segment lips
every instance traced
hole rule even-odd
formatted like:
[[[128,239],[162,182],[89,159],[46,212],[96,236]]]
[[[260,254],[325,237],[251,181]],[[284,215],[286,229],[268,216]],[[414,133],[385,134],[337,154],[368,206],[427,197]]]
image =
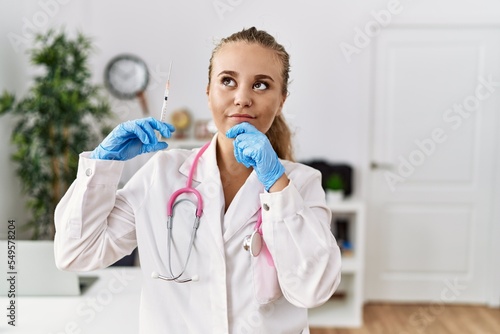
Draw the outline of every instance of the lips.
[[[231,118],[239,118],[252,119],[256,118],[254,116],[247,114],[241,114],[237,113],[239,114],[235,114],[228,116]]]

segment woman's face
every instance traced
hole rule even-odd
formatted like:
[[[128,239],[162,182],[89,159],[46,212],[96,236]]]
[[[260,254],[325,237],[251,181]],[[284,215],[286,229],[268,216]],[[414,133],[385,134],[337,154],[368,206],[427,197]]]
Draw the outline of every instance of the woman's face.
[[[217,52],[212,61],[212,70],[210,82],[207,88],[208,104],[219,132],[225,134],[228,129],[241,122],[249,122],[263,133],[267,132],[271,126],[276,115],[280,114],[286,95],[282,91],[283,83],[282,74],[282,64],[276,56],[275,52],[254,43],[238,42],[233,42],[225,45]]]

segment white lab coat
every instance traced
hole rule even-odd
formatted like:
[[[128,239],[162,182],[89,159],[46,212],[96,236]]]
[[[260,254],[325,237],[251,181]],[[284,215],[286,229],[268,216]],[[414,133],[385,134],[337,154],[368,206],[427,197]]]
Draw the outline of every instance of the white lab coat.
[[[184,277],[199,275],[199,281],[181,284],[150,278],[153,270],[169,277],[167,245],[166,212],[167,201],[174,191],[185,186],[190,167],[197,150],[172,150],[158,152],[134,175],[124,188],[116,191],[124,162],[88,159],[88,153],[81,153],[77,178],[56,208],[55,256],[58,267],[65,270],[87,271],[106,267],[138,247],[143,277],[143,285],[140,309],[140,332],[149,334],[160,333],[217,333],[308,333],[307,308],[318,306],[328,300],[339,284],[341,263],[340,251],[329,228],[331,213],[326,206],[319,172],[302,164],[282,161],[291,183],[281,192],[267,193],[253,171],[224,214],[223,192],[216,160],[215,138],[200,159],[194,177],[193,185],[203,196],[204,210],[190,259]],[[171,261],[174,274],[179,273],[186,257],[194,219],[194,206],[182,201],[174,210],[173,240]],[[262,206],[263,231],[264,239],[275,263],[277,277],[266,277],[269,273],[259,274],[263,257],[252,258],[242,247],[244,237],[252,233]],[[273,282],[273,278],[279,282],[268,303],[259,302],[256,297],[259,281]]]

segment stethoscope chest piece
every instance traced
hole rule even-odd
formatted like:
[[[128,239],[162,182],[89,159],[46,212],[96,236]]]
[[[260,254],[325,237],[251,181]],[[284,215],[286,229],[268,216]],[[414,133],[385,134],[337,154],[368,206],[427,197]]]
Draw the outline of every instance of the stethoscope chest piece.
[[[250,251],[250,254],[255,257],[258,256],[261,251],[262,247],[262,237],[258,230],[256,230],[250,235],[246,236],[243,243],[243,247],[245,250]]]

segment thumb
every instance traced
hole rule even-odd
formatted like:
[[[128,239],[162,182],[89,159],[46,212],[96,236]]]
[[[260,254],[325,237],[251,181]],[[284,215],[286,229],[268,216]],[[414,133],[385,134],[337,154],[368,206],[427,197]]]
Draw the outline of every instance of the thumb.
[[[253,125],[247,122],[243,122],[236,125],[231,128],[226,132],[226,136],[229,138],[235,138],[239,135],[243,133],[246,133],[259,132]]]
[[[158,142],[154,144],[144,145],[143,144],[141,151],[143,152],[141,153],[146,153],[153,152],[165,149],[169,146],[168,145],[166,142]]]

